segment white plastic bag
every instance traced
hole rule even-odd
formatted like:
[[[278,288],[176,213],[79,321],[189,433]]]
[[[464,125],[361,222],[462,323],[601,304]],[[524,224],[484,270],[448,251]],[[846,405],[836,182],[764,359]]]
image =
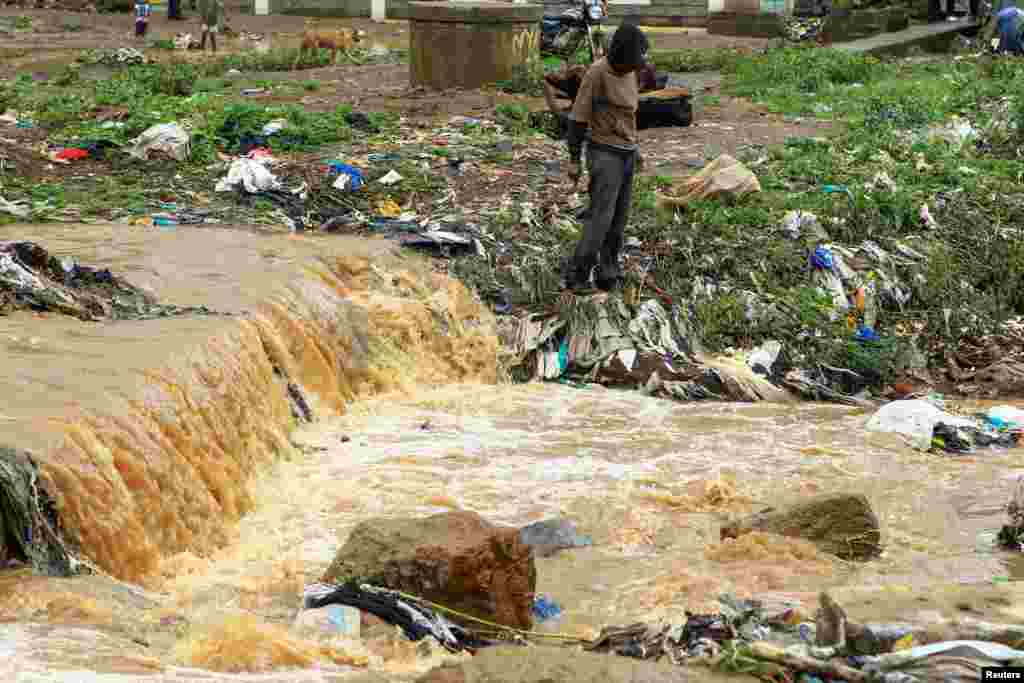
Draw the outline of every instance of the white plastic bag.
[[[179,161],[186,161],[190,153],[190,135],[177,122],[152,126],[132,141],[128,153],[132,156],[139,159],[148,159],[151,152],[155,151],[164,153]]]
[[[223,192],[235,190],[241,184],[246,192],[254,194],[264,191],[280,189],[280,182],[259,159],[240,158],[233,161],[226,177],[217,183],[215,192]]]
[[[978,427],[977,423],[972,420],[961,418],[945,412],[930,402],[923,400],[893,401],[879,409],[866,425],[868,431],[898,434],[908,438],[912,446],[921,450],[928,450],[931,446],[935,426],[940,423],[955,427]]]

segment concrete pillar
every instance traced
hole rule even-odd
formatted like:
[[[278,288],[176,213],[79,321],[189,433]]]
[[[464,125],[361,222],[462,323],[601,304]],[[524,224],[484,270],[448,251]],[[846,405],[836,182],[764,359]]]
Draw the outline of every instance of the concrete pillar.
[[[425,86],[440,90],[456,87],[473,89],[511,78],[516,67],[525,65],[530,58],[539,58],[540,23],[544,12],[544,5],[483,1],[409,2],[408,9],[410,28],[410,79],[413,86]]]

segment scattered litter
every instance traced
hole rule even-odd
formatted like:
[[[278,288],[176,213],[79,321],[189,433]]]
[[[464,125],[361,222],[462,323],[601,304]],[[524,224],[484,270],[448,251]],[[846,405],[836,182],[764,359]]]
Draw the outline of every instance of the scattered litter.
[[[782,230],[786,237],[796,240],[802,236],[804,229],[814,236],[825,237],[825,235],[818,218],[814,213],[801,211],[788,211],[783,219],[782,226]]]
[[[240,158],[233,161],[226,177],[217,183],[215,192],[225,192],[235,190],[240,186],[248,193],[255,194],[269,190],[277,190],[281,188],[280,182],[261,160]]]
[[[561,607],[555,602],[546,596],[542,595],[535,598],[534,604],[532,608],[532,612],[538,622],[543,623],[560,617],[562,612]]]
[[[185,161],[190,155],[190,138],[189,133],[177,123],[168,123],[152,126],[130,142],[128,154],[136,158],[145,160],[150,159],[152,153],[164,154],[178,161]]]
[[[8,213],[20,218],[28,218],[31,214],[31,205],[25,200],[8,201],[0,195],[0,212]]]
[[[405,179],[393,169],[384,176],[379,179],[379,182],[385,185],[390,186],[395,184]]]
[[[52,159],[60,161],[72,161],[85,159],[89,157],[89,154],[87,150],[76,148],[64,148],[53,155]]]
[[[990,424],[998,429],[1006,429],[1011,430],[1024,429],[1024,409],[1011,406],[999,406],[991,408],[987,413],[986,416]]]
[[[401,214],[401,207],[391,199],[379,201],[376,206],[377,212],[382,216],[389,218],[395,218]]]
[[[762,191],[756,176],[745,166],[729,155],[721,155],[703,169],[694,175],[677,182],[671,193],[657,195],[658,205],[662,207],[680,207],[696,199],[719,197],[740,198],[748,194]]]
[[[281,131],[288,126],[288,122],[286,119],[275,119],[264,125],[261,132],[265,136],[271,136]]]
[[[316,609],[332,605],[347,605],[369,613],[392,625],[398,626],[409,640],[417,642],[428,636],[432,636],[440,644],[451,652],[458,652],[476,649],[493,643],[476,638],[470,632],[455,624],[433,610],[401,595],[394,591],[351,582],[341,586],[335,586],[318,584],[307,587],[304,593],[304,608]]]
[[[919,213],[921,220],[926,228],[934,229],[938,227],[937,223],[931,214],[927,203],[921,205]]]
[[[356,191],[360,189],[364,183],[363,175],[361,170],[352,166],[336,161],[329,162],[329,174],[338,176],[333,185],[336,189]]]
[[[747,364],[754,372],[767,377],[773,376],[773,370],[780,355],[783,347],[779,341],[768,341],[751,351],[747,357]]]
[[[950,414],[931,401],[916,399],[917,400],[896,401],[883,406],[869,421],[866,428],[870,431],[900,434],[908,438],[914,448],[921,450],[929,450],[934,447],[950,453],[971,453],[977,447],[1015,447],[1019,435],[1014,432],[1003,432],[983,420]]]

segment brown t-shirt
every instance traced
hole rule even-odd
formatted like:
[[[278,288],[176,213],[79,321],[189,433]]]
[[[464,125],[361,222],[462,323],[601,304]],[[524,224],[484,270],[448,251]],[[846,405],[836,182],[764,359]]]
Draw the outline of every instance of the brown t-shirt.
[[[637,77],[634,72],[621,77],[613,71],[606,58],[602,58],[593,64],[586,72],[573,106],[571,117],[575,121],[589,125],[589,137],[594,143],[627,149],[635,149],[637,144],[636,119],[639,97]]]

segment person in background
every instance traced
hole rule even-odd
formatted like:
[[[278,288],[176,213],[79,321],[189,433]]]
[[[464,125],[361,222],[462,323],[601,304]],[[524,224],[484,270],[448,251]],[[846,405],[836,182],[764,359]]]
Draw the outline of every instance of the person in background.
[[[568,143],[570,159],[569,177],[576,184],[581,175],[581,149],[586,138],[590,184],[589,188],[590,206],[582,237],[563,273],[565,288],[578,291],[589,288],[594,269],[598,269],[595,281],[599,289],[610,290],[622,281],[619,257],[631,205],[633,178],[638,165],[636,122],[639,94],[636,72],[645,65],[649,41],[637,26],[626,24],[616,30],[606,57],[597,61],[586,71],[570,114]]]
[[[217,53],[216,35],[220,30],[224,12],[223,0],[200,0],[200,11],[202,26],[202,33],[200,43],[200,49],[205,50],[206,42],[208,36],[210,39],[212,52]]]
[[[151,12],[151,7],[148,0],[136,0],[134,7],[135,11],[135,35],[137,39],[143,39],[147,32],[148,26],[148,22]]]
[[[1024,42],[1022,42],[1021,29],[1024,12],[1015,6],[1010,5],[1000,10],[996,15],[996,29],[999,39],[997,52],[1018,55],[1024,54]]]
[[[182,20],[183,18],[180,12],[180,0],[168,0],[168,20]]]

